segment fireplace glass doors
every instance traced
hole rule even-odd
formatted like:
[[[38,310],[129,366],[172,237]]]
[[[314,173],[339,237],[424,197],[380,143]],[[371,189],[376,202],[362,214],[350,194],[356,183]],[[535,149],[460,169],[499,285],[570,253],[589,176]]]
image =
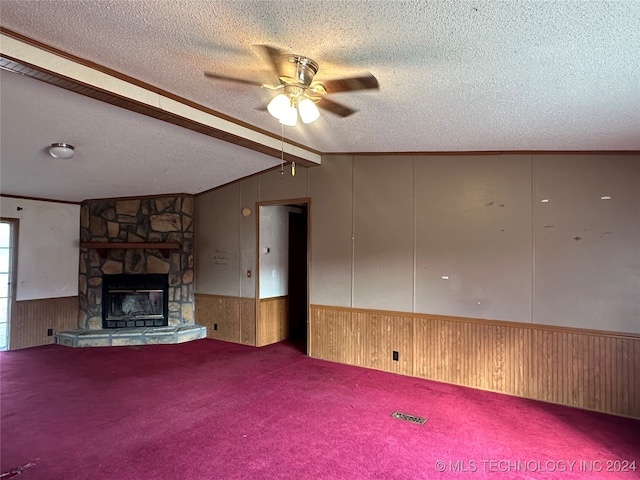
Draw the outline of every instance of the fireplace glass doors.
[[[147,327],[168,326],[168,275],[162,274],[120,274],[118,275],[103,275],[103,328]]]

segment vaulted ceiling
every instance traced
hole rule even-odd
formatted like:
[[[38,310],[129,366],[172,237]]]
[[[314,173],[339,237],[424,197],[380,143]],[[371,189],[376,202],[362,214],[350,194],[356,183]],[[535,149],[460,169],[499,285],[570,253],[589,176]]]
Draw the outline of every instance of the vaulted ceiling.
[[[640,150],[640,1],[484,1],[480,2],[438,1],[167,1],[163,0],[41,1],[1,0],[0,23],[3,29],[2,57],[17,60],[9,40],[18,37],[22,45],[33,43],[56,59],[61,54],[133,79],[146,88],[202,109],[210,118],[219,117],[243,127],[227,135],[208,135],[97,100],[25,76],[3,71],[0,76],[2,145],[0,171],[1,193],[73,201],[95,198],[165,193],[197,193],[280,164],[279,148],[309,158],[331,152],[583,151]],[[206,78],[203,71],[269,84],[278,81],[256,45],[269,45],[313,58],[319,65],[318,80],[370,72],[379,80],[379,90],[331,94],[331,99],[358,111],[345,119],[323,111],[318,122],[284,128],[263,109],[273,94],[269,89]],[[62,162],[48,157],[45,146],[56,141],[75,144],[76,156]],[[247,130],[251,140],[242,141]]]

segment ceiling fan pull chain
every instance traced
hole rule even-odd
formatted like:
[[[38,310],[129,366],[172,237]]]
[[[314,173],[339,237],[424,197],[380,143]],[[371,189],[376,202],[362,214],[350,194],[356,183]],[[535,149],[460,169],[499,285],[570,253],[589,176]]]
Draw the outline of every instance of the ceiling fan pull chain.
[[[283,136],[284,128],[284,124],[281,123],[281,172],[280,172],[283,177],[284,174],[284,141]]]

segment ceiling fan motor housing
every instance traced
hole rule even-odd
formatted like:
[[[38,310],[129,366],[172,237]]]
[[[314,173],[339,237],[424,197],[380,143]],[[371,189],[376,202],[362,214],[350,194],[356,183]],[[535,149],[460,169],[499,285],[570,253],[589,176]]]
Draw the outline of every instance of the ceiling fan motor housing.
[[[279,79],[284,84],[295,84],[302,85],[306,87],[310,86],[316,73],[318,72],[318,64],[313,60],[307,57],[293,54],[294,55],[283,55],[278,63]]]

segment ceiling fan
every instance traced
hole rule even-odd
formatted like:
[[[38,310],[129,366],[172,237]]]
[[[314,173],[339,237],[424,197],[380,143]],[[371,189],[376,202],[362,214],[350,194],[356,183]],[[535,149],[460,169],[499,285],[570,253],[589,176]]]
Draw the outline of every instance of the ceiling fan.
[[[326,98],[326,95],[341,92],[374,89],[379,89],[378,80],[372,75],[368,73],[353,77],[314,81],[314,77],[317,73],[319,68],[318,63],[306,56],[288,53],[267,45],[258,45],[269,60],[270,66],[277,76],[280,84],[273,85],[265,84],[249,79],[230,77],[205,71],[205,76],[214,79],[230,81],[257,86],[280,92],[268,103],[267,110],[284,125],[295,126],[299,115],[303,123],[311,123],[319,118],[319,112],[318,107],[333,113],[341,117],[347,117],[357,111]]]

